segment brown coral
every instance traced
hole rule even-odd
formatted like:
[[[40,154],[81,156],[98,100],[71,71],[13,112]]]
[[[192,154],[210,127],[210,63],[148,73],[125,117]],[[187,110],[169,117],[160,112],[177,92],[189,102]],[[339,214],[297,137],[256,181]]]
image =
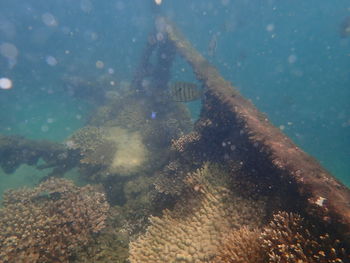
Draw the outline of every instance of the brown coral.
[[[103,193],[98,192],[93,186],[77,187],[70,181],[63,179],[52,178],[44,182],[34,189],[9,190],[4,196],[4,207],[0,211],[0,245],[1,249],[0,254],[0,262],[68,262],[69,257],[74,253],[75,249],[88,243],[92,239],[92,234],[98,232],[104,228],[104,224],[109,206]]]
[[[222,241],[222,246],[219,247],[217,256],[210,263],[264,263],[265,250],[261,247],[261,243],[259,239],[261,232],[259,229],[251,229],[246,226],[244,226],[239,229],[232,231],[225,236]]]
[[[107,133],[105,129],[99,127],[87,126],[75,132],[66,142],[66,146],[70,149],[78,149],[82,157],[80,161],[82,164],[97,165],[101,165],[105,166],[110,164],[116,150],[116,146],[111,141],[107,140]]]
[[[273,219],[263,231],[260,239],[267,254],[269,263],[285,262],[312,263],[334,263],[349,262],[350,258],[346,253],[339,240],[331,238],[330,234],[324,232],[317,229],[316,226],[304,219],[299,215],[292,213],[280,212],[275,214]]]
[[[229,175],[214,165],[206,165],[189,176],[187,182],[192,188],[191,194],[185,198],[184,202],[179,202],[173,211],[165,210],[162,217],[151,217],[151,224],[148,228],[146,234],[142,236],[137,240],[131,243],[130,254],[130,260],[132,263],[165,262],[207,262],[213,259],[218,252],[225,234],[244,225],[258,225],[264,213],[264,203],[260,201],[253,202],[252,200],[242,198],[228,188],[228,179]]]
[[[196,142],[200,140],[200,134],[197,132],[193,131],[189,133],[182,136],[175,140],[172,140],[172,144],[171,147],[175,150],[179,152],[184,152],[188,144]]]

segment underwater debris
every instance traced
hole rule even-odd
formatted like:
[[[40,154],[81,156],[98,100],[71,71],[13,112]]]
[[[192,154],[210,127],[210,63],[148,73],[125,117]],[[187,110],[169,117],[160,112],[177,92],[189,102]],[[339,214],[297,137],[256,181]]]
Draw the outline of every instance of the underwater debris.
[[[62,175],[74,167],[79,163],[79,156],[77,153],[66,148],[65,145],[48,141],[39,141],[31,140],[18,136],[10,136],[0,135],[0,166],[5,173],[13,173],[22,164],[37,166],[37,169],[54,168],[50,175],[56,175],[54,176]],[[39,159],[43,160],[46,163],[38,166]]]
[[[263,177],[269,171],[276,175],[276,179],[282,181],[286,186],[290,182],[293,186],[286,188],[295,192],[303,211],[312,216],[316,214],[319,220],[325,224],[330,224],[345,243],[350,247],[350,209],[349,205],[350,195],[349,189],[331,175],[315,160],[297,146],[279,129],[273,126],[265,115],[258,111],[251,102],[246,99],[227,81],[220,75],[216,68],[209,63],[191,44],[181,33],[175,25],[165,17],[160,17],[168,41],[172,43],[179,55],[185,59],[191,66],[196,75],[196,79],[206,87],[206,93],[201,118],[215,120],[217,125],[211,132],[211,138],[224,138],[236,132],[235,148],[241,156],[243,162],[249,164],[251,170],[257,170]],[[320,195],[328,201],[321,207],[314,203]],[[207,137],[202,134],[202,138]]]
[[[104,74],[94,77],[96,78],[91,78],[91,76],[86,77],[86,72],[83,77],[76,75],[65,75],[61,78],[64,84],[64,89],[70,94],[78,98],[84,99],[98,105],[105,103],[106,99],[106,94],[110,91],[114,91],[119,82],[114,75],[110,74]]]
[[[0,262],[7,262],[31,263],[38,262],[68,262],[69,257],[72,256],[79,247],[86,245],[92,240],[93,233],[98,233],[104,228],[109,206],[106,200],[104,193],[97,191],[96,187],[89,185],[82,187],[75,186],[72,181],[58,178],[51,178],[32,189],[25,188],[18,190],[10,190],[5,193],[3,202],[4,207],[0,209]],[[59,198],[50,198],[50,196],[58,196],[59,192]],[[48,194],[48,198],[40,198]]]

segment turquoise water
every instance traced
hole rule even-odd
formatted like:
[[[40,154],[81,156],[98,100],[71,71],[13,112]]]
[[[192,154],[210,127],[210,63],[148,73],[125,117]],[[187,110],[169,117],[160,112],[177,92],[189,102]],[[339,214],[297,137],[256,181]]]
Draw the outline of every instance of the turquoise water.
[[[341,23],[350,13],[350,3],[345,0],[332,1],[320,0],[300,1],[236,1],[232,0],[178,1],[163,0],[160,11],[175,21],[198,50],[212,62],[227,79],[237,86],[242,94],[251,99],[260,110],[266,113],[274,124],[282,129],[301,147],[317,159],[333,174],[346,184],[350,185],[350,38],[341,38],[339,32]],[[66,88],[68,84],[63,79],[63,75],[86,75],[96,77],[109,73],[117,81],[130,81],[153,23],[152,1],[141,0],[125,1],[70,0],[56,1],[31,0],[26,2],[5,0],[0,2],[0,45],[11,44],[10,50],[3,47],[0,57],[0,77],[12,79],[13,87],[9,90],[0,90],[0,133],[21,135],[31,139],[43,139],[61,141],[85,124],[92,106],[90,102],[72,95]],[[0,190],[25,184],[33,185],[44,174],[24,165],[13,175],[0,174]],[[193,77],[188,67],[179,65],[174,71],[175,79],[192,81]],[[195,118],[199,111],[199,103],[190,103]],[[217,50],[208,50],[212,39],[216,38]],[[96,62],[103,62],[103,67],[97,66]]]

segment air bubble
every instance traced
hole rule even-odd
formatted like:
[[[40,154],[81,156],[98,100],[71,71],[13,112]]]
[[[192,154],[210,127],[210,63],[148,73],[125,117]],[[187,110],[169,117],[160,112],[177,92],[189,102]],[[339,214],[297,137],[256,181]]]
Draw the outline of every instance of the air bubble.
[[[50,13],[44,13],[42,16],[42,20],[45,25],[47,26],[54,27],[52,26],[57,26],[58,24],[58,23],[55,17]]]
[[[52,56],[46,56],[46,61],[48,65],[53,66],[57,65],[58,62],[56,58]]]
[[[0,78],[0,89],[2,89],[7,90],[12,88],[12,80],[7,78]]]
[[[104,68],[104,64],[101,60],[97,60],[99,61],[96,61],[96,68],[100,69]]]
[[[269,32],[270,32],[274,31],[275,27],[274,24],[269,24],[266,26],[266,30]]]

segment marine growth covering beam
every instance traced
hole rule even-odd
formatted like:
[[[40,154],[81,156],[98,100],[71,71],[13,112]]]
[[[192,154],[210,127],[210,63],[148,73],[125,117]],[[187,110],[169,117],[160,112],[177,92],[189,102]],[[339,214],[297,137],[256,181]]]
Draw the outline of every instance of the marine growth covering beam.
[[[247,142],[247,146],[256,149],[255,151],[268,162],[269,167],[277,171],[282,180],[295,182],[297,191],[301,198],[305,200],[304,208],[307,214],[320,220],[326,224],[331,226],[344,240],[350,247],[350,190],[335,178],[328,172],[314,159],[297,146],[279,129],[271,124],[265,115],[258,111],[251,102],[246,99],[227,81],[218,72],[190,43],[170,21],[163,17],[158,17],[156,24],[158,31],[167,36],[168,41],[172,42],[179,53],[192,67],[197,79],[206,86],[208,95],[223,106],[215,111],[225,110],[225,115],[232,115],[233,123],[229,124],[233,127],[242,127],[241,132],[246,133]],[[208,101],[204,101],[204,111],[216,110]],[[216,112],[217,116],[224,112]]]

